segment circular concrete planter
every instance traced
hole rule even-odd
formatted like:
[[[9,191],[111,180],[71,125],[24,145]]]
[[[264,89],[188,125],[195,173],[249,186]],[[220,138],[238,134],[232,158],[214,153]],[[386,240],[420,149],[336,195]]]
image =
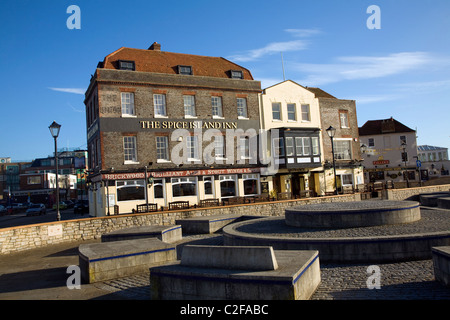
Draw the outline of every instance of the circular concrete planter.
[[[387,225],[413,222],[421,219],[420,210],[420,203],[413,201],[382,201],[376,200],[374,201],[314,204],[301,206],[296,206],[285,210],[285,220],[287,225],[306,228],[346,228]]]

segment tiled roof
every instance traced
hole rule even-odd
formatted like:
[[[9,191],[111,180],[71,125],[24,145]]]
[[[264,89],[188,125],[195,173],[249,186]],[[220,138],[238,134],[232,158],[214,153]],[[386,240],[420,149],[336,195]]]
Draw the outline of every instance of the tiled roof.
[[[101,67],[108,69],[118,69],[118,60],[135,61],[135,71],[172,74],[178,74],[178,66],[192,66],[193,76],[203,76],[225,78],[230,78],[230,70],[242,71],[244,80],[254,80],[249,70],[221,57],[213,57],[160,51],[158,46],[156,50],[153,44],[148,50],[123,47],[105,57],[104,61],[100,63]]]
[[[331,98],[335,99],[337,98],[319,88],[311,87],[304,87],[308,90],[313,93],[314,93],[316,98]]]
[[[392,133],[402,133],[415,132],[415,131],[392,118],[388,119],[378,120],[371,120],[366,122],[363,126],[359,128],[359,135],[361,136],[374,135]]]

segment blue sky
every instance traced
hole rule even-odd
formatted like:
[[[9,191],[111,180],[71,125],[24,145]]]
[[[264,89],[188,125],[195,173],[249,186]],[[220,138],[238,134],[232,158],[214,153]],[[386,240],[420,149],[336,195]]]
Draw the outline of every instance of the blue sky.
[[[316,86],[339,98],[356,100],[359,127],[369,120],[393,117],[418,132],[418,143],[450,148],[450,18],[450,1],[446,0],[389,0],[347,0],[285,1],[244,0],[216,1],[211,0],[169,1],[63,0],[3,0],[0,11],[0,53],[1,127],[4,135],[0,141],[0,157],[10,157],[14,160],[28,160],[53,154],[53,142],[48,127],[54,120],[62,125],[57,147],[86,148],[86,131],[83,99],[90,77],[95,71],[96,66],[105,56],[121,47],[147,48],[155,41],[161,43],[163,51],[225,57],[249,69],[256,80],[261,80],[263,88],[283,81],[282,56],[284,64],[285,78],[306,86]],[[71,14],[66,12],[69,5],[77,5],[81,11],[81,29],[68,29],[66,23]],[[366,22],[371,17],[366,8],[376,4],[381,11],[380,29],[369,30]]]

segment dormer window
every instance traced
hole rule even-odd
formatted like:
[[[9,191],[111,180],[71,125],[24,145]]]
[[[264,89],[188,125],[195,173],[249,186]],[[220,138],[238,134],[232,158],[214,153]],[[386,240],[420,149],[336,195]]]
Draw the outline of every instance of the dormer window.
[[[124,70],[135,71],[135,62],[133,61],[120,60],[118,61],[119,65],[119,69],[121,70]]]
[[[193,74],[192,71],[192,67],[190,66],[178,65],[178,74],[188,75],[192,75]]]
[[[243,76],[243,72],[239,70],[230,70],[232,80],[233,79],[241,79],[245,78]]]

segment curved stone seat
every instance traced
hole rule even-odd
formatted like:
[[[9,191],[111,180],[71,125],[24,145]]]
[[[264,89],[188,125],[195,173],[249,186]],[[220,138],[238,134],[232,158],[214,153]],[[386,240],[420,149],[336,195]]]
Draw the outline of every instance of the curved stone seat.
[[[437,201],[437,207],[444,209],[450,209],[450,197],[444,197],[442,198],[438,198]]]
[[[182,229],[180,225],[168,226],[144,226],[122,229],[118,230],[105,234],[101,238],[102,242],[129,240],[149,238],[157,238],[163,242],[172,243],[181,240],[182,236]]]
[[[413,222],[421,219],[420,208],[420,203],[413,201],[385,201],[373,200],[371,201],[343,202],[344,203],[324,203],[296,206],[285,210],[285,219],[287,225],[305,228],[346,228],[387,225]]]
[[[420,198],[420,203],[424,206],[435,207],[439,206],[437,202],[439,198],[448,197],[450,197],[450,193],[446,192],[440,192],[436,193],[426,194],[422,194],[418,197]]]

